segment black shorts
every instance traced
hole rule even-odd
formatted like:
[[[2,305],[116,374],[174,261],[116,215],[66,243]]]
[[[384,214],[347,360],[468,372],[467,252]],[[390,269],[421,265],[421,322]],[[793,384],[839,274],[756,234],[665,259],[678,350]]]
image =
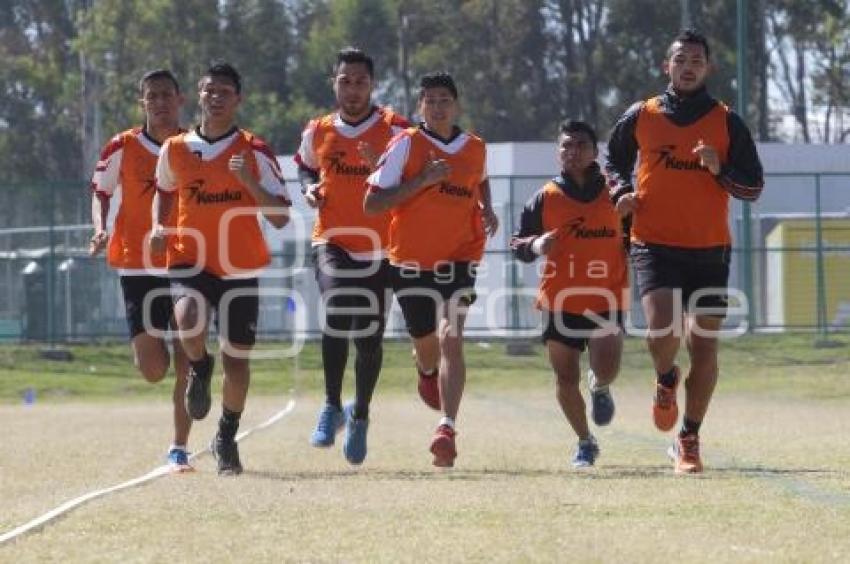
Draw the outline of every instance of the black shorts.
[[[455,300],[468,306],[475,302],[476,296],[474,290],[476,277],[477,263],[470,262],[447,263],[434,271],[413,269],[404,267],[390,266],[390,273],[392,287],[404,316],[407,329],[412,338],[421,338],[437,330],[437,308],[440,302]]]
[[[582,352],[585,351],[592,332],[600,328],[600,324],[589,317],[562,311],[543,311],[543,319],[544,327],[542,338],[544,344],[550,339]],[[614,323],[620,332],[623,332],[624,315],[622,311],[598,313],[599,317]]]
[[[665,246],[661,245],[632,243],[630,253],[639,292],[641,297],[653,290],[661,288],[681,289],[682,306],[686,312],[690,306],[712,309],[711,316],[724,317],[728,305],[728,284],[730,257],[730,248],[725,246],[700,249],[691,249]],[[691,304],[692,297],[698,293],[695,303]]]
[[[129,332],[131,340],[141,333],[148,333],[145,322],[151,324],[147,327],[162,332],[168,331],[173,312],[173,303],[170,291],[170,281],[166,277],[147,275],[129,276],[120,276],[120,280]],[[145,297],[152,291],[156,292],[145,304]]]
[[[335,335],[353,330],[357,332],[355,336],[361,337],[374,336],[381,338],[385,327],[387,298],[390,290],[389,279],[389,265],[387,260],[373,261],[361,261],[353,259],[343,248],[333,244],[323,244],[313,248],[313,256],[316,280],[323,298],[326,312],[324,330],[332,329]],[[373,326],[377,332],[373,335],[358,334]]]
[[[221,337],[227,342],[238,345],[253,346],[256,340],[257,325],[259,310],[258,278],[238,279],[223,279],[204,271],[192,276],[180,278],[172,278],[172,291],[175,303],[185,297],[191,297],[195,291],[200,293],[207,301],[215,312],[216,326]],[[220,307],[226,299],[229,303],[226,311],[222,311]],[[222,326],[221,319],[226,319],[226,325]],[[179,266],[174,270],[180,270]]]

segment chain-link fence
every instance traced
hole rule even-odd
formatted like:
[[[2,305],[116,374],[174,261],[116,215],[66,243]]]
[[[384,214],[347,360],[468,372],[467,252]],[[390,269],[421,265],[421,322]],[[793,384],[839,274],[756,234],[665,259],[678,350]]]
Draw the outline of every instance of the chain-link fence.
[[[748,208],[735,200],[730,207],[730,222],[735,238],[729,287],[740,291],[739,309],[732,310],[726,325],[751,331],[809,330],[824,334],[848,330],[850,315],[850,174],[818,174],[768,175],[764,199]],[[0,230],[0,340],[40,342],[78,341],[126,337],[127,330],[118,275],[106,266],[103,257],[89,258],[87,251],[91,231],[88,186],[83,182],[0,185],[0,214],[6,226]],[[523,204],[547,180],[545,177],[491,177],[494,204],[502,222],[499,234],[490,240],[476,289],[479,297],[469,316],[466,333],[483,338],[534,336],[540,319],[532,305],[539,274],[536,267],[514,261],[508,249],[509,234],[516,229]],[[298,204],[294,210],[305,229],[286,229],[269,239],[274,258],[272,274],[263,278],[259,332],[262,339],[290,338],[295,331],[309,337],[320,334],[319,301],[306,238],[314,212]],[[388,324],[389,335],[402,335],[404,326],[395,303]],[[637,300],[633,300],[630,326],[640,330],[644,323]]]

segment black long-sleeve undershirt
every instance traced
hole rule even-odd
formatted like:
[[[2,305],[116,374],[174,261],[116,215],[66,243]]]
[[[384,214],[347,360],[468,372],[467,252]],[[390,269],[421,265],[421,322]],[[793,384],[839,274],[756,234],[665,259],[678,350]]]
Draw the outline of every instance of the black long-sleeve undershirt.
[[[716,178],[721,187],[737,199],[753,201],[758,198],[764,185],[763,170],[753,139],[747,126],[737,114],[730,110],[727,114],[727,128],[730,141],[726,161]],[[616,123],[609,138],[608,151],[605,167],[612,199],[616,202],[622,195],[634,191],[632,176],[639,148],[635,134],[638,118],[643,106],[641,101],[630,107]],[[713,109],[719,102],[710,96],[704,88],[689,96],[679,96],[669,88],[660,96],[662,112],[675,124],[683,127],[693,124]]]

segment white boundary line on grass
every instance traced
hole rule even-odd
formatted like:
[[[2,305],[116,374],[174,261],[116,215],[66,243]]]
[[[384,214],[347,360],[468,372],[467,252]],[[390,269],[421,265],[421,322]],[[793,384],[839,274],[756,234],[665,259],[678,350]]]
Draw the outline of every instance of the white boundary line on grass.
[[[168,464],[153,469],[144,475],[117,485],[93,491],[68,501],[52,510],[0,536],[0,545],[15,539],[30,532],[40,529],[52,521],[76,508],[81,506],[90,501],[107,495],[144,484],[171,473]],[[295,399],[290,399],[284,408],[263,422],[238,434],[235,440],[240,441],[254,433],[268,428],[287,416],[294,410],[296,403]],[[210,452],[208,448],[190,455],[191,461]]]

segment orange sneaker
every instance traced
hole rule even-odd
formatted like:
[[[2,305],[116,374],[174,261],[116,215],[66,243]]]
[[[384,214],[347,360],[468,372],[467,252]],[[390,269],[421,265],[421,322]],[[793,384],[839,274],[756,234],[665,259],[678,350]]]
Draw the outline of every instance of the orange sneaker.
[[[428,407],[439,411],[441,406],[438,377],[438,371],[431,375],[424,374],[417,364],[416,366],[418,374],[418,391],[421,399]]]
[[[455,443],[455,437],[456,433],[452,428],[447,425],[440,425],[437,429],[432,439],[430,450],[434,456],[433,465],[439,467],[453,467],[455,458],[457,457],[457,453]]]
[[[676,474],[684,474],[699,473],[703,471],[703,465],[700,457],[699,446],[699,436],[695,434],[689,434],[684,437],[677,437],[671,449],[671,455],[674,460],[674,469]]]
[[[673,387],[669,388],[656,382],[656,393],[653,399],[652,413],[655,426],[660,430],[665,432],[670,430],[675,426],[678,419],[677,390],[680,380],[680,374],[678,366],[674,366],[675,376],[675,382]]]

